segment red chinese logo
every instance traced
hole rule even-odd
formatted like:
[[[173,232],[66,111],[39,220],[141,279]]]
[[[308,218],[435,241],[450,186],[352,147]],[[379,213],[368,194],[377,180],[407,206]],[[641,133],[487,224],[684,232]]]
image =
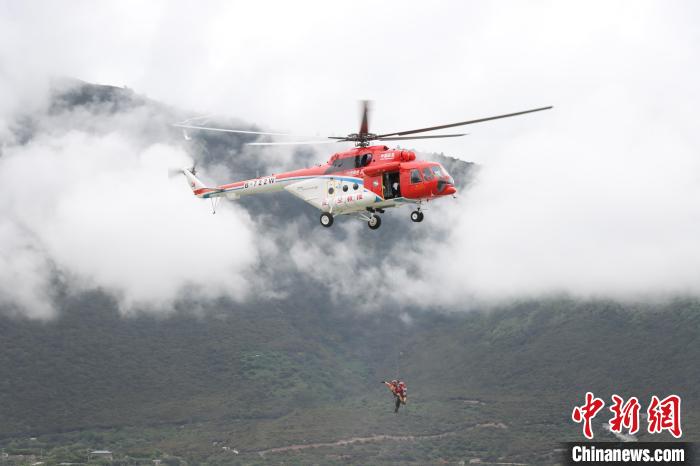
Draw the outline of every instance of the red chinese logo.
[[[682,434],[680,419],[680,410],[681,400],[679,396],[675,395],[671,395],[660,401],[656,395],[652,396],[650,404],[647,411],[649,427],[648,428],[649,433],[659,433],[667,429],[675,438],[680,438]]]
[[[662,400],[653,395],[647,410],[648,423],[647,428],[648,433],[653,434],[669,431],[676,439],[682,437],[681,420],[681,398],[676,395],[670,395]],[[614,415],[608,422],[611,433],[621,433],[625,428],[631,436],[639,431],[641,406],[637,397],[631,397],[626,401],[621,397],[615,394],[611,396],[613,404],[609,409]],[[586,392],[585,405],[573,407],[572,420],[577,423],[583,423],[583,434],[588,439],[593,439],[592,420],[605,405],[603,400],[594,396],[592,392]]]
[[[586,438],[591,439],[593,438],[591,423],[591,421],[603,407],[604,403],[602,399],[594,397],[593,393],[587,391],[586,396],[586,402],[582,407],[577,406],[573,409],[572,418],[575,422],[580,423],[583,421],[583,433]]]
[[[613,418],[609,421],[610,431],[616,433],[621,433],[623,427],[627,429],[629,434],[633,435],[639,431],[639,419],[640,405],[638,399],[635,397],[631,397],[627,402],[623,404],[624,399],[617,395],[612,395],[613,405],[608,409],[614,414]]]

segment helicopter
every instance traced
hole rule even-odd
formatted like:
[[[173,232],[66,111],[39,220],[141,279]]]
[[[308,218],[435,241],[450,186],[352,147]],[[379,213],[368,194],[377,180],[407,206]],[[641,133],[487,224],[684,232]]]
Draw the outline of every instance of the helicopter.
[[[315,144],[354,142],[356,148],[334,153],[325,164],[211,187],[206,186],[196,175],[196,167],[177,170],[185,176],[194,195],[199,198],[211,199],[214,214],[219,199],[237,200],[244,196],[281,191],[287,191],[321,211],[319,219],[321,226],[330,228],[338,216],[353,216],[367,222],[370,229],[375,230],[381,226],[381,215],[389,208],[407,205],[414,207],[409,218],[416,223],[424,220],[423,206],[435,199],[456,196],[457,192],[454,179],[439,162],[418,160],[414,151],[397,148],[392,149],[385,145],[371,145],[373,141],[397,141],[461,137],[467,133],[427,135],[423,133],[548,110],[550,106],[494,116],[416,129],[377,134],[369,131],[369,106],[367,101],[362,101],[360,131],[343,136],[329,136],[325,139],[312,141],[272,142],[248,142],[252,146]],[[185,139],[191,139],[187,131],[213,131],[265,136],[291,136],[285,133],[263,132],[213,127],[196,124],[197,117],[172,125],[183,129]]]

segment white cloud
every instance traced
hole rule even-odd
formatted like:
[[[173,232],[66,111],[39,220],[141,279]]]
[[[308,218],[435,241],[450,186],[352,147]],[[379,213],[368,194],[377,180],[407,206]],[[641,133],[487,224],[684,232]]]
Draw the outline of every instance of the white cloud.
[[[205,207],[195,202],[181,180],[168,180],[167,168],[188,165],[190,159],[180,148],[162,144],[139,147],[127,135],[116,132],[100,135],[71,131],[64,134],[38,138],[26,145],[10,147],[0,159],[0,185],[4,186],[0,209],[3,213],[0,225],[12,242],[3,242],[4,270],[14,279],[1,281],[3,301],[24,307],[41,316],[48,316],[52,305],[44,298],[51,276],[46,264],[52,264],[73,289],[102,288],[119,295],[124,311],[141,307],[167,308],[186,291],[203,297],[230,296],[243,300],[250,289],[248,271],[257,260],[256,241],[248,215],[235,205],[211,215]],[[27,244],[16,245],[18,238],[28,237]]]
[[[12,313],[22,313],[34,318],[48,317],[54,313],[50,295],[51,283],[51,264],[32,236],[32,232],[5,218],[0,224],[0,272],[0,291],[2,295],[1,301],[5,304]]]
[[[408,296],[433,296],[436,301],[449,306],[471,297],[496,300],[564,291],[578,296],[606,296],[620,299],[681,293],[700,294],[700,243],[696,240],[700,231],[700,138],[696,132],[675,124],[675,119],[658,119],[642,109],[653,100],[616,90],[588,95],[572,109],[558,109],[548,120],[551,128],[510,139],[493,163],[482,166],[475,186],[462,196],[457,207],[442,205],[438,212],[431,213],[432,228],[447,229],[447,240],[421,242],[415,249],[418,253],[403,268],[425,271]],[[586,121],[612,100],[618,104],[597,120]],[[678,103],[674,107],[679,119],[692,118],[691,110]],[[421,267],[429,256],[438,267]]]
[[[169,303],[190,283],[207,295],[230,293],[242,296],[253,287],[265,296],[278,296],[259,274],[271,281],[294,268],[329,288],[336,297],[350,296],[370,308],[389,303],[433,303],[460,308],[466,299],[489,300],[556,292],[625,298],[642,294],[700,293],[700,169],[696,110],[700,101],[698,6],[692,2],[480,3],[435,2],[428,8],[420,2],[330,4],[321,2],[273,3],[104,2],[42,3],[6,2],[0,8],[0,137],[4,144],[0,165],[3,288],[16,302],[33,303],[38,314],[47,314],[43,296],[54,266],[82,286],[97,285],[121,292],[125,305]],[[203,113],[223,113],[271,128],[309,135],[356,131],[356,98],[376,99],[372,129],[392,131],[553,104],[554,111],[472,126],[466,139],[412,143],[416,149],[443,152],[482,164],[478,183],[458,201],[442,201],[427,213],[424,224],[400,226],[421,231],[411,244],[397,244],[370,264],[363,258],[368,232],[360,223],[340,218],[334,227],[347,229],[348,239],[337,246],[324,230],[257,231],[244,210],[234,204],[213,218],[178,185],[159,178],[167,160],[188,161],[178,147],[155,145],[137,129],[153,115],[129,114],[91,121],[89,114],[43,120],[44,137],[25,146],[13,146],[8,127],[19,108],[31,113],[46,103],[47,77],[57,74],[130,87],[160,100]],[[279,274],[269,270],[245,274],[258,257],[281,256]],[[260,152],[275,172],[290,164],[291,158],[276,148]],[[77,119],[94,132],[65,133]],[[290,251],[274,246],[283,238]]]

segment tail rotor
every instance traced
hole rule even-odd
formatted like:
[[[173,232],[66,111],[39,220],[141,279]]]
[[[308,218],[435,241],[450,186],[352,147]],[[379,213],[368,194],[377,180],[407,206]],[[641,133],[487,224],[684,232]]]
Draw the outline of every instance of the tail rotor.
[[[172,178],[185,174],[185,170],[186,171],[190,173],[194,176],[196,176],[197,172],[197,164],[195,161],[190,169],[180,169],[182,168],[174,169],[169,169],[168,172],[168,178]]]

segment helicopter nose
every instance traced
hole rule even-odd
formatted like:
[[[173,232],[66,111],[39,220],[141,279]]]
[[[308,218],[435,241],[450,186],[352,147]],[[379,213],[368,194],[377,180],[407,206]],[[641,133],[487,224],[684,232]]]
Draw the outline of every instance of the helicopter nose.
[[[440,194],[443,195],[452,195],[456,194],[457,190],[455,187],[450,185],[451,186],[447,186]]]
[[[438,181],[437,188],[437,194],[441,196],[446,195],[454,195],[457,191],[453,183],[451,178],[449,179],[442,179]]]

